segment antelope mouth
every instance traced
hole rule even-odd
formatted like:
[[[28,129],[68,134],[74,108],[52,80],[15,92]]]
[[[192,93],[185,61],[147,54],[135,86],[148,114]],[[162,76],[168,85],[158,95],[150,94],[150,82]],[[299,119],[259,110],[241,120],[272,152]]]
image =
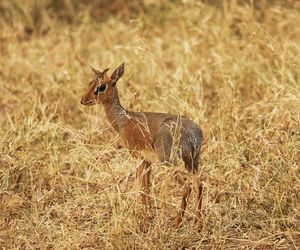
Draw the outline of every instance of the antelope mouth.
[[[81,101],[82,106],[83,105],[90,106],[95,104],[95,103],[92,99],[91,101],[85,102]]]

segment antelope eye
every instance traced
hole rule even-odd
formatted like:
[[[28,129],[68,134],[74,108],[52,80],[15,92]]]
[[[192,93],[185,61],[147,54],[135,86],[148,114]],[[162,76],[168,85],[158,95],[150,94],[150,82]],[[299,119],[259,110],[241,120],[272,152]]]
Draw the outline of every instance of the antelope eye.
[[[103,85],[98,86],[95,91],[95,94],[97,94],[101,92],[104,92],[106,89],[106,84],[101,84]]]

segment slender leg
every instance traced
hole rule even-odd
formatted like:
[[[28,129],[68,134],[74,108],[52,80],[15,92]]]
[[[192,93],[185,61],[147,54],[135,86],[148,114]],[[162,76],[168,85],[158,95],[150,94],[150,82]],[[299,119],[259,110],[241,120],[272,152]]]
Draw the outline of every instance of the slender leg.
[[[147,204],[150,208],[151,206],[150,193],[151,181],[150,183],[151,167],[150,168],[151,164],[152,163],[150,163],[146,161],[145,162],[145,174],[144,178],[145,188],[145,193],[148,201]]]
[[[203,190],[203,185],[201,181],[201,178],[199,173],[186,173],[179,171],[174,171],[174,175],[176,180],[182,185],[183,185],[182,194],[181,209],[176,219],[175,226],[175,227],[179,227],[179,226],[182,221],[187,204],[191,191],[191,184],[194,183],[195,185],[196,197],[197,201],[196,208],[196,218],[195,223],[197,223],[201,221],[202,196]]]
[[[150,207],[150,199],[149,195],[150,191],[150,176],[151,170],[150,165],[152,164],[145,160],[143,160],[143,161],[140,165],[137,170],[137,178],[139,179],[139,183],[141,187],[142,192],[141,193],[141,198],[142,204],[147,206],[148,204]]]
[[[196,190],[197,198],[196,217],[196,221],[194,222],[200,222],[201,220],[201,215],[202,199],[203,185],[201,181],[201,177],[199,176],[197,176],[196,179]]]
[[[189,183],[187,183],[183,186],[182,193],[182,197],[180,211],[178,213],[177,217],[175,221],[175,226],[177,229],[180,225],[182,221],[187,205],[188,200],[191,192],[191,188]]]

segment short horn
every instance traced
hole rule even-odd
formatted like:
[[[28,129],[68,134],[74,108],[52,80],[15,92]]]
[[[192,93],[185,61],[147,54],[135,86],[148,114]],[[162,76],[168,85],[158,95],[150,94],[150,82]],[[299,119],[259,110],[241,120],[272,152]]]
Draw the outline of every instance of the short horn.
[[[99,77],[103,76],[102,75],[101,71],[100,71],[96,69],[91,66],[88,66],[91,68],[92,72],[93,72]]]
[[[102,74],[106,74],[108,72],[109,68],[107,68],[103,70]]]

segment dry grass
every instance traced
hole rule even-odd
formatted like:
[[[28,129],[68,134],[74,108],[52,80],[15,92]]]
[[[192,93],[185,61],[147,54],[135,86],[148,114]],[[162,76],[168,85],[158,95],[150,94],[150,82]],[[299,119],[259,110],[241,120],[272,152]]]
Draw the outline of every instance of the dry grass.
[[[146,1],[140,6],[136,1],[127,6],[116,0],[106,7],[91,3],[71,4],[78,1],[61,1],[62,6],[52,6],[50,0],[35,1],[44,5],[35,6],[29,1],[20,6],[17,1],[1,1],[0,14],[0,124],[0,246],[6,249],[133,249],[296,249],[300,243],[300,73],[300,4],[295,1],[270,3],[253,6],[251,1],[239,5],[234,1],[227,5],[185,1],[158,5],[153,1]],[[101,106],[83,107],[79,102],[84,89],[93,76],[87,65],[115,68],[122,61],[126,62],[126,74],[118,84],[123,105],[134,110],[160,111],[185,114],[198,123],[204,131],[205,141],[202,154],[202,166],[204,174],[204,201],[202,229],[193,225],[195,200],[192,196],[182,227],[176,231],[170,226],[179,204],[180,187],[169,180],[170,168],[154,165],[152,175],[152,223],[147,233],[140,231],[143,211],[140,203],[137,183],[128,175],[134,171],[139,162],[131,157],[125,148],[119,149],[119,138],[106,119]]]

